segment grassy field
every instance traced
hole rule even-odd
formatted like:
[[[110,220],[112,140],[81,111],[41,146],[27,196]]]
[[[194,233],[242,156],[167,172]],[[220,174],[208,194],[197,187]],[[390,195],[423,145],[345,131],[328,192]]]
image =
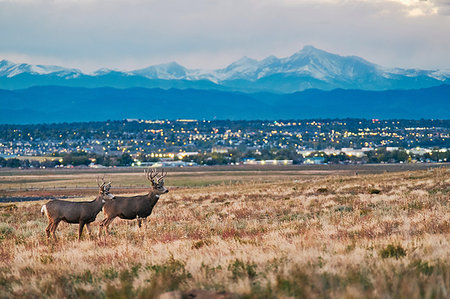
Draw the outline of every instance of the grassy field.
[[[167,298],[179,298],[192,292],[210,297],[281,298],[347,297],[360,298],[448,298],[450,293],[450,171],[445,167],[426,170],[392,169],[387,166],[378,168],[351,167],[331,168],[270,168],[266,170],[249,168],[216,168],[170,171],[165,183],[172,192],[161,196],[146,227],[138,229],[135,221],[115,220],[111,228],[112,234],[100,239],[86,235],[81,242],[77,242],[77,225],[61,223],[57,230],[58,242],[46,240],[44,230],[48,222],[39,212],[44,201],[0,203],[0,297],[61,297],[152,298],[164,293]],[[92,200],[95,195],[95,179],[101,171],[5,171],[0,171],[0,197],[23,198],[62,197],[71,200]],[[134,170],[107,171],[106,178],[113,182],[112,192],[116,194],[144,194],[146,182],[143,174]],[[95,225],[104,217],[100,212]]]

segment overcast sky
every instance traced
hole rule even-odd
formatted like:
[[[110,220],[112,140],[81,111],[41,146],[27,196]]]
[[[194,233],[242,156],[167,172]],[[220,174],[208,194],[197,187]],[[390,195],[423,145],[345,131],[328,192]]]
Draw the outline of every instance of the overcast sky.
[[[149,65],[175,61],[187,67],[210,69],[223,67],[243,56],[260,59],[273,54],[279,57],[290,56],[308,44],[324,50],[342,55],[356,55],[383,66],[394,67],[414,67],[430,69],[450,69],[450,0],[256,0],[27,0],[0,0],[0,59],[37,64],[53,64],[80,68],[88,72],[103,67],[127,70],[145,67]]]

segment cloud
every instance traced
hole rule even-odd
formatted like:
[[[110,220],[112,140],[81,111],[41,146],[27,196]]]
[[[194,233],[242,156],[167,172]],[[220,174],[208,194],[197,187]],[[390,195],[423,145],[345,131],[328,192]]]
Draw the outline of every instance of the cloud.
[[[432,1],[437,9],[438,13],[444,15],[450,16],[450,1],[448,0],[434,0]],[[429,1],[431,0],[427,0]]]
[[[116,0],[0,0],[0,52],[9,57],[29,57],[33,63],[50,63],[77,66],[90,70],[101,67],[114,67],[124,69],[131,69],[175,60],[189,67],[214,68],[223,66],[245,55],[256,58],[263,58],[268,55],[287,56],[297,51],[307,44],[345,55],[358,55],[380,64],[390,66],[435,67],[450,67],[450,42],[447,37],[450,20],[448,16],[448,1],[378,0],[297,0],[229,0],[225,1],[203,0],[155,0],[151,1],[137,0],[122,1]]]

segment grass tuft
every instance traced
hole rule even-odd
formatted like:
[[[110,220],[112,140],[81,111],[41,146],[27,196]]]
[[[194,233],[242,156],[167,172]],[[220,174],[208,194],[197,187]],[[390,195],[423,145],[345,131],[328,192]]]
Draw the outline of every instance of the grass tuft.
[[[402,247],[399,245],[394,245],[390,244],[385,247],[386,248],[381,249],[380,254],[380,255],[383,259],[390,258],[394,258],[398,259],[403,257],[406,256],[406,250]]]

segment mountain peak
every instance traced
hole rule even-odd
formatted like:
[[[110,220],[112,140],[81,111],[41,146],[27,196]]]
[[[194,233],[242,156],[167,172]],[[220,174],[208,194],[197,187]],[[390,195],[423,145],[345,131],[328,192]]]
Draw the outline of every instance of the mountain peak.
[[[261,62],[266,64],[267,63],[272,63],[278,60],[279,60],[276,56],[272,55],[271,55],[267,57],[262,60]]]
[[[306,56],[317,55],[321,55],[325,54],[332,55],[332,54],[323,50],[322,50],[310,45],[306,45],[299,51],[291,56],[300,56],[298,55]]]
[[[185,67],[174,61],[171,62],[158,64],[156,65],[152,65],[135,71],[145,70],[156,69],[172,69],[176,68],[181,69],[185,69]]]
[[[156,65],[156,66],[161,67],[171,67],[184,68],[184,66],[183,66],[178,63],[174,61],[166,63]]]
[[[0,66],[7,65],[9,65],[14,64],[14,63],[8,60],[4,59],[2,60],[0,60]]]
[[[311,45],[305,45],[301,51],[311,51],[320,50]]]
[[[187,69],[183,66],[175,62],[170,62],[168,63],[150,66],[145,68],[132,71],[130,72],[136,75],[140,75],[150,79],[164,79],[168,80],[173,79],[185,79]]]
[[[257,60],[250,58],[246,56],[243,56],[242,58],[238,60],[231,64],[232,65],[237,65],[252,64],[257,63]]]

